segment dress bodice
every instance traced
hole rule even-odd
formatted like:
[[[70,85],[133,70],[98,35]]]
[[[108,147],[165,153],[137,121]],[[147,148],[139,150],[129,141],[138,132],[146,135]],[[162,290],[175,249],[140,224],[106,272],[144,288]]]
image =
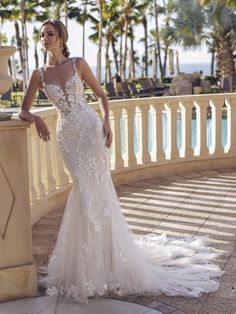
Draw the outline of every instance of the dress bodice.
[[[45,71],[44,67],[38,68],[42,81],[42,89],[46,94],[48,98],[56,108],[58,112],[61,116],[67,115],[74,114],[79,111],[84,109],[88,106],[85,97],[84,91],[84,87],[81,79],[78,74],[76,67],[76,58],[71,59],[73,67],[73,73],[65,83],[64,86],[60,86],[60,85],[53,82],[45,82]]]

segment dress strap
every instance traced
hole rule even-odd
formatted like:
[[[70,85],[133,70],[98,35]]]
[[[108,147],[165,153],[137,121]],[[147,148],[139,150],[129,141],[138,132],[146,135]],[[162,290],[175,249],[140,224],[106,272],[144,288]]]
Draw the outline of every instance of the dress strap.
[[[45,86],[44,73],[43,67],[39,68],[38,67],[38,71],[39,71],[42,82],[43,89]]]
[[[72,59],[72,63],[75,74],[78,75],[76,63],[76,59],[74,56]]]

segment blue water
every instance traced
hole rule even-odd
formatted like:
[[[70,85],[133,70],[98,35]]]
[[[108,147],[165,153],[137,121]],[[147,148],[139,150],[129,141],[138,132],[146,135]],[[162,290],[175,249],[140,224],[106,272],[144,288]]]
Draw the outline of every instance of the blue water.
[[[167,120],[166,115],[164,112],[162,115],[162,122],[163,144],[163,149],[166,150],[168,144],[167,141]],[[212,119],[206,119],[206,139],[207,147],[210,148],[212,141]],[[148,149],[150,153],[152,150],[152,117],[149,112],[148,119]],[[181,132],[182,134],[181,120],[180,116],[178,116],[177,121],[177,146],[180,151],[182,144],[182,139]],[[136,155],[138,151],[138,145],[137,136],[138,138],[137,125],[136,116],[135,113],[133,117],[134,133],[134,151]],[[227,140],[227,118],[222,118],[222,146],[225,147]],[[192,130],[191,139],[191,146],[193,150],[196,145],[196,119],[192,119],[192,125],[191,132]],[[124,120],[122,116],[120,122],[121,130],[121,150],[123,155],[125,150],[124,145]]]

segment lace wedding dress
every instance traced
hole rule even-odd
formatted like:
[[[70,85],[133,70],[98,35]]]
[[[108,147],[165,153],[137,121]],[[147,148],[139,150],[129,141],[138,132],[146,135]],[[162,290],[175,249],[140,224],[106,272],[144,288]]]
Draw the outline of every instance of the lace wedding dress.
[[[110,173],[110,150],[105,145],[102,122],[96,113],[85,101],[83,84],[77,72],[76,65],[76,59],[72,58],[67,61],[71,72],[62,88],[59,84],[51,83],[44,68],[39,69],[42,80],[43,89],[58,111],[58,119],[56,132],[59,146],[65,163],[73,179],[73,185],[68,198],[57,241],[48,265],[42,269],[48,273],[38,281],[46,287],[46,295],[57,295],[62,294],[73,297],[80,302],[87,302],[89,297],[115,294],[120,295],[151,293],[190,296],[196,297],[203,293],[217,290],[219,286],[218,278],[222,273],[218,266],[210,262],[218,254],[216,250],[206,245],[206,238],[192,239],[186,238],[180,239],[168,238],[164,235],[160,236],[153,234],[135,240],[123,216],[116,192],[113,185]]]

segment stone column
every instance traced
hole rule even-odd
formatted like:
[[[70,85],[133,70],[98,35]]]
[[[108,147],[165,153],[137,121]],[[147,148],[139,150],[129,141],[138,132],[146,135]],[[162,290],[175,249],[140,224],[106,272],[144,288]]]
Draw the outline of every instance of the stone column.
[[[177,146],[177,111],[179,107],[179,103],[177,102],[169,102],[164,104],[166,110],[167,116],[167,141],[168,145],[166,151],[166,158],[169,159],[178,159],[179,157],[179,152]]]
[[[207,146],[206,136],[206,132],[207,114],[208,100],[198,100],[196,103],[196,115],[197,123],[196,128],[197,126],[196,139],[196,146],[194,150],[194,155],[197,156],[205,157],[209,155],[209,150]]]
[[[194,152],[191,145],[192,143],[192,113],[193,101],[182,101],[180,105],[181,109],[181,114],[182,134],[182,146],[180,150],[180,157],[188,159],[188,158],[192,158],[194,154]]]
[[[209,150],[210,154],[214,155],[221,156],[224,154],[224,148],[222,145],[222,110],[224,102],[225,101],[215,99],[214,101],[211,101],[212,115],[212,143]]]
[[[37,277],[36,266],[33,260],[32,245],[32,237],[30,213],[29,181],[28,162],[27,135],[27,127],[31,124],[16,119],[0,123],[0,218],[0,302],[24,297],[35,296],[37,292]]]

